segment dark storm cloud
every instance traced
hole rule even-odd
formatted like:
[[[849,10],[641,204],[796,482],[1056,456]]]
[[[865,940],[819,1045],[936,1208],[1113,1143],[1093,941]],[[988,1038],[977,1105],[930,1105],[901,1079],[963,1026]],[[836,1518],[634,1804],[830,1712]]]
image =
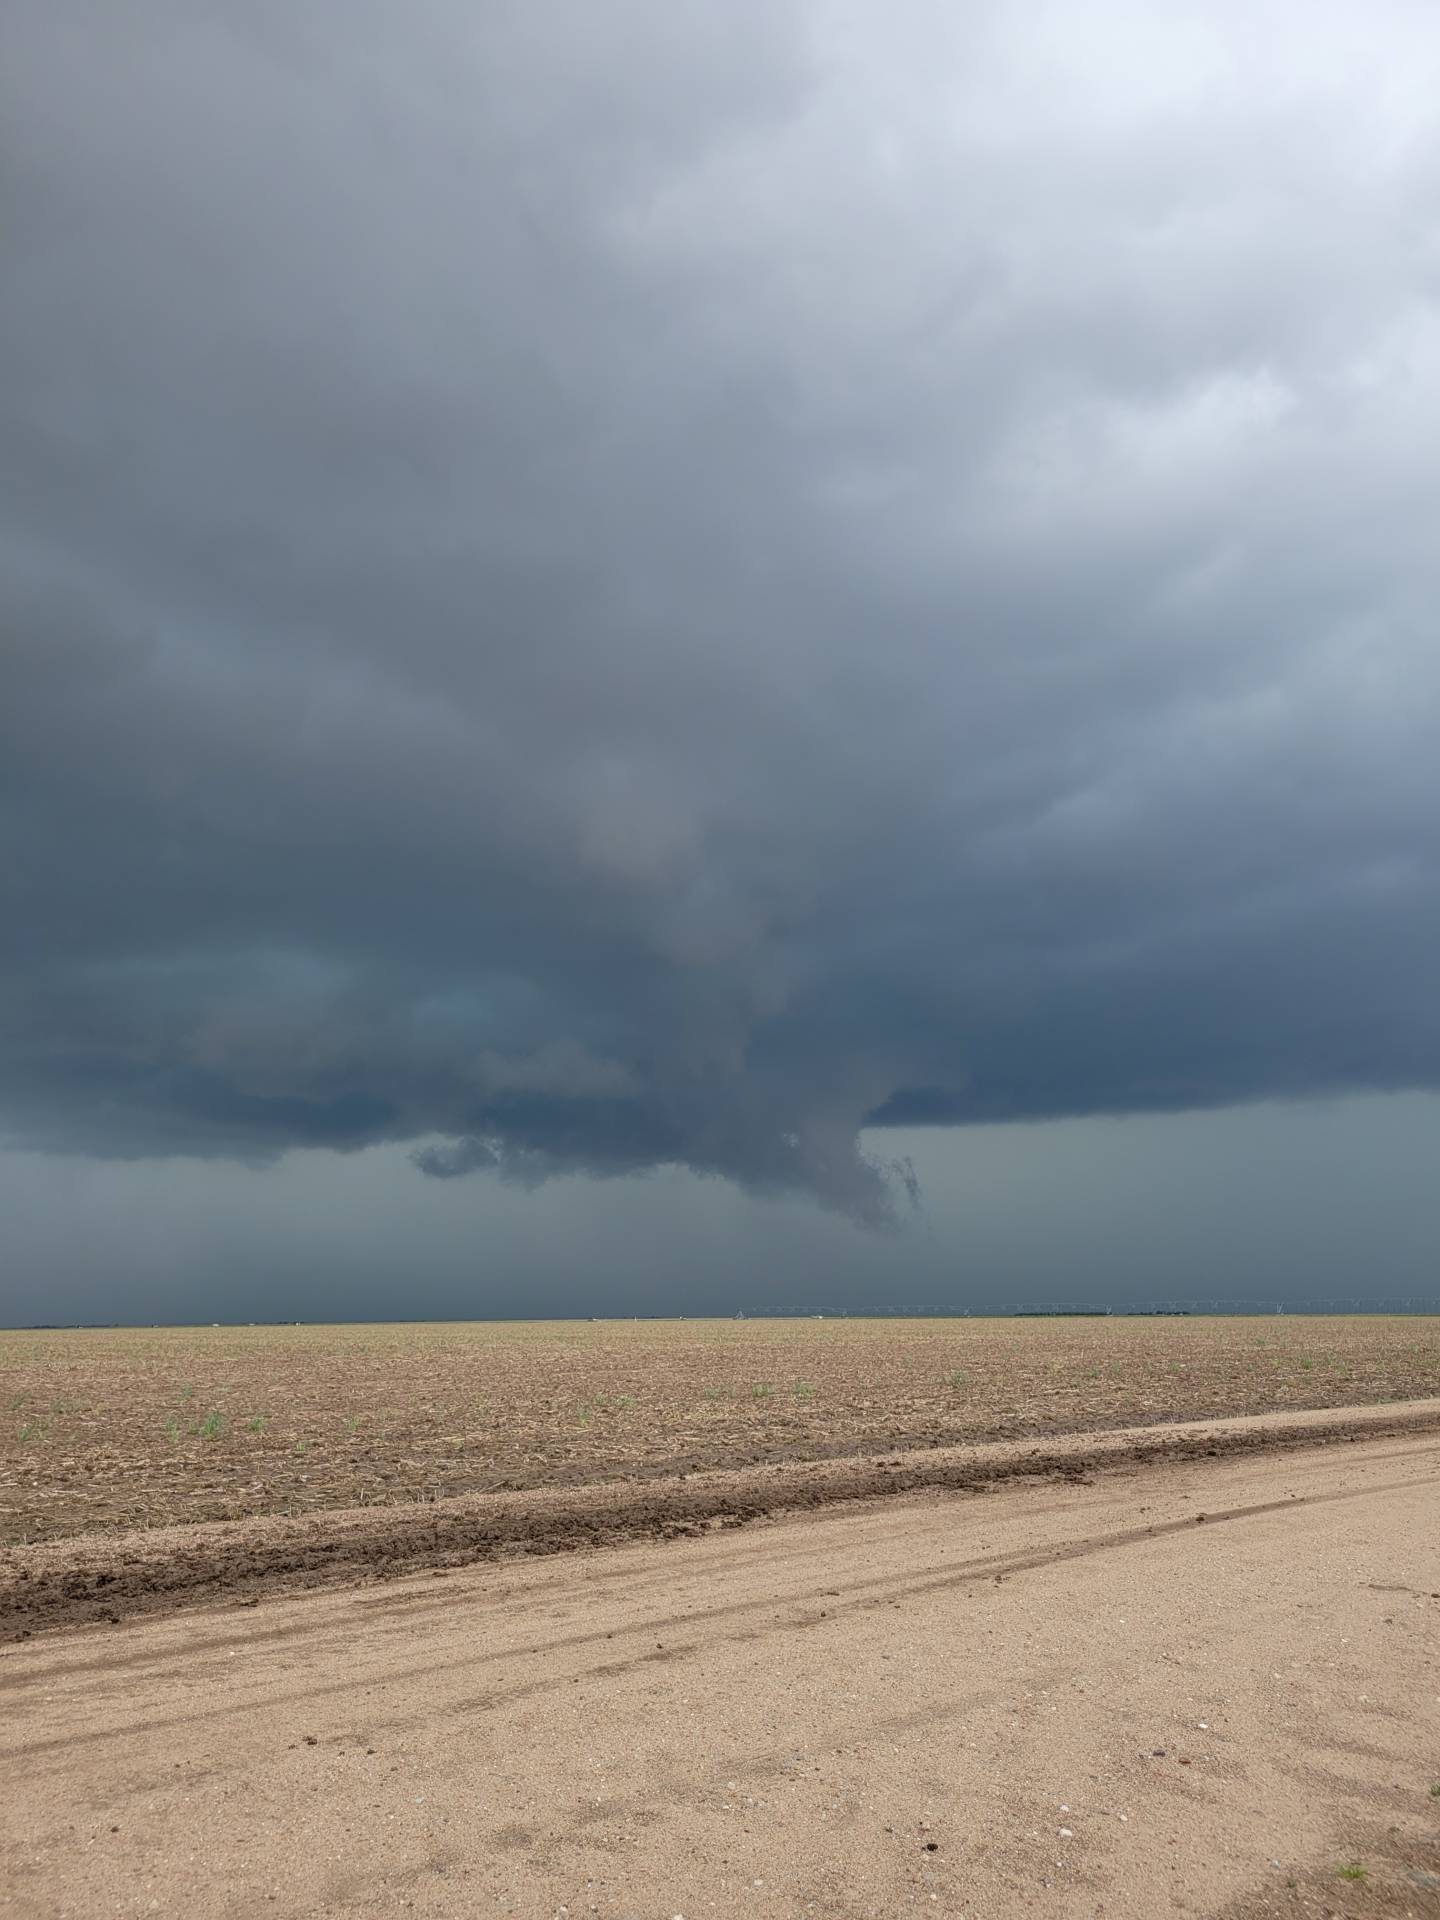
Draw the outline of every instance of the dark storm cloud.
[[[860,1122],[1023,1118],[1440,1084],[1435,464],[1440,398],[1440,155],[1432,109],[1440,25],[1426,6],[1067,7],[778,4],[164,6],[13,0],[4,24],[3,633],[0,1099],[13,1143],[101,1156],[210,1155],[262,1162],[294,1146],[413,1141],[425,1171],[626,1173],[672,1162],[883,1219],[893,1181],[856,1148]]]

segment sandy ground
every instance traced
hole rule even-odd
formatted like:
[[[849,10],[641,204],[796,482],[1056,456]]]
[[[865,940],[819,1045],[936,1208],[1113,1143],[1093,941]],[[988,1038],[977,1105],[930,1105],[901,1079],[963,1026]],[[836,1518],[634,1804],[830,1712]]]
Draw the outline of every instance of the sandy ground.
[[[40,1635],[0,1654],[0,1915],[372,1915],[703,1916],[1075,1915],[1440,1913],[1440,1508],[1440,1436],[1431,1431],[1311,1449],[1111,1467],[1090,1482],[1000,1481],[989,1492],[918,1492],[684,1538],[463,1570]]]

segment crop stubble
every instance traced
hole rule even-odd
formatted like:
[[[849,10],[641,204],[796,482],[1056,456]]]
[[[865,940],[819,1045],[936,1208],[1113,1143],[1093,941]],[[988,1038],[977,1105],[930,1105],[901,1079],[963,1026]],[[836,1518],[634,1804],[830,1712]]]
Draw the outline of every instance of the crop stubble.
[[[1440,1393],[1440,1321],[1410,1317],[1276,1318],[1241,1319],[805,1320],[438,1324],[0,1332],[0,1544],[18,1545],[108,1529],[286,1514],[839,1456],[880,1448],[922,1448],[1251,1412],[1357,1405]]]

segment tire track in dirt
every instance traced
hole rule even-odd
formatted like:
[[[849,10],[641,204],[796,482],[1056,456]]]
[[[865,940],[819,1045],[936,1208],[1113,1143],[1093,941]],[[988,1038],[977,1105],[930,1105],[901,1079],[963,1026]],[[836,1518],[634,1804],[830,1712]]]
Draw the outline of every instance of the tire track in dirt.
[[[774,1596],[647,1617],[636,1633],[712,1627],[748,1614],[772,1613],[769,1624],[727,1634],[732,1641],[758,1640],[777,1630],[798,1631],[886,1604],[896,1604],[965,1585],[1003,1581],[1011,1577],[1192,1532],[1198,1523],[1212,1526],[1413,1490],[1414,1477],[1312,1495],[1297,1495],[1095,1534],[1044,1549],[979,1556],[942,1571],[916,1576],[877,1576],[836,1588],[818,1588],[776,1600]],[[67,1733],[10,1749],[10,1759],[27,1760],[96,1740],[173,1732],[230,1710],[224,1705],[191,1713],[130,1723],[120,1735],[106,1731],[83,1737]],[[563,1674],[452,1697],[445,1712],[457,1716],[481,1715],[562,1690],[571,1677]],[[585,1631],[513,1647],[471,1661],[470,1665],[545,1658],[614,1639],[614,1632]],[[649,1666],[670,1664],[698,1651],[695,1643],[668,1643],[628,1657],[593,1663],[587,1677],[604,1682]],[[348,1678],[328,1685],[285,1690],[291,1706],[341,1697],[368,1682]],[[369,1723],[370,1732],[392,1735],[436,1719],[432,1711],[422,1716],[395,1716]],[[449,1668],[448,1661],[415,1663],[391,1677],[421,1681]],[[834,1603],[819,1612],[795,1613],[824,1598]],[[95,1663],[113,1672],[112,1662]],[[250,1635],[249,1645],[265,1636]],[[68,1661],[67,1674],[78,1670]]]

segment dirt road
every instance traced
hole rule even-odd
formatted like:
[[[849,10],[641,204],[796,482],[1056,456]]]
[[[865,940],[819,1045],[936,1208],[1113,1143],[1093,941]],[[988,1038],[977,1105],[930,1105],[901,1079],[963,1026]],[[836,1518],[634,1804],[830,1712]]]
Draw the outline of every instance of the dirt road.
[[[1320,1449],[1112,1469],[1089,1484],[1017,1482],[986,1493],[919,1493],[688,1538],[139,1620],[12,1644],[0,1658],[0,1914],[370,1915],[703,1916],[1085,1915],[1440,1912],[1440,1499],[1440,1436],[1433,1432]]]

